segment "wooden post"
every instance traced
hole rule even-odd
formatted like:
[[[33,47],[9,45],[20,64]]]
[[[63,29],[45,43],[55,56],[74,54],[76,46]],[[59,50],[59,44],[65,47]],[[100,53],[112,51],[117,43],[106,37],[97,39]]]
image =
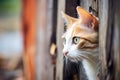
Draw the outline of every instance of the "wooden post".
[[[100,55],[102,64],[101,67],[101,79],[99,80],[120,80],[120,53],[120,26],[119,28],[120,24],[120,14],[119,16],[120,12],[119,10],[120,8],[120,1],[118,0],[100,0],[99,3],[100,8],[99,6],[100,14],[99,13],[100,18],[100,23],[99,27],[100,31],[99,30],[100,34],[99,32],[100,36],[99,34],[100,42],[99,40],[100,44]]]
[[[36,30],[37,36],[37,47],[36,62],[36,69],[37,75],[36,73],[37,79],[35,80],[53,80],[53,71],[54,73],[53,68],[52,61],[49,50],[51,37],[52,33],[52,12],[53,0],[37,0],[37,32]]]
[[[105,76],[106,70],[107,69],[106,66],[106,45],[107,31],[108,23],[107,25],[108,21],[108,0],[100,0],[99,3],[99,47],[100,51],[99,49],[100,56],[100,60],[102,65],[102,67],[100,67],[101,72],[100,77],[101,79],[99,80],[105,80]]]
[[[36,23],[36,15],[35,17],[36,13],[36,1],[34,0],[24,0],[23,3],[23,27],[24,41],[25,49],[24,58],[24,62],[25,74],[27,79],[25,80],[35,80],[35,55],[36,49],[35,51],[36,46],[35,33],[36,25],[35,21]]]
[[[115,78],[114,80],[120,80],[120,14],[119,16],[120,12],[120,0],[114,0],[116,1],[113,0],[114,9],[112,10],[116,9],[115,10],[115,13],[113,10],[114,13],[114,33],[113,38],[114,42],[113,40],[114,45],[113,43],[114,49],[114,57],[115,69],[115,73],[114,71],[115,75],[114,74]],[[111,52],[111,54],[112,54],[112,53]]]
[[[62,51],[63,47],[62,42],[62,38],[61,37],[64,31],[64,23],[61,15],[61,11],[64,11],[65,9],[65,0],[58,0],[58,9],[57,22],[57,57],[56,70],[56,80],[63,80],[63,56]]]

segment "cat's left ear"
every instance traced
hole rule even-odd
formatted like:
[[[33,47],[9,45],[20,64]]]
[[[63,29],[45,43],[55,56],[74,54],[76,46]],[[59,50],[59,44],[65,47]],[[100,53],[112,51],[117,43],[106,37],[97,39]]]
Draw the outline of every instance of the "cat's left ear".
[[[76,21],[78,20],[78,19],[70,16],[61,11],[62,16],[65,21],[65,23],[66,25],[71,24]]]
[[[77,11],[79,18],[80,19],[82,24],[85,25],[90,28],[96,30],[98,29],[98,18],[96,17],[92,14],[87,11],[81,7],[79,6],[77,6],[76,10],[77,8]]]

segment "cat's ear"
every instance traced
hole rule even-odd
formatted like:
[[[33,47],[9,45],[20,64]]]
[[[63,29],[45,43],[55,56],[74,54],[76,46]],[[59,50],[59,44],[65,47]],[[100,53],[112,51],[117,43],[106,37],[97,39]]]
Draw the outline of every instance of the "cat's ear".
[[[80,22],[90,28],[97,30],[98,28],[98,18],[94,16],[94,15],[90,13],[81,7],[79,6],[77,6],[77,9],[76,7],[78,15],[80,20],[82,21]]]
[[[77,18],[74,18],[66,14],[62,11],[61,12],[62,16],[65,21],[66,26],[67,24],[71,24],[75,22],[76,20],[77,22]]]

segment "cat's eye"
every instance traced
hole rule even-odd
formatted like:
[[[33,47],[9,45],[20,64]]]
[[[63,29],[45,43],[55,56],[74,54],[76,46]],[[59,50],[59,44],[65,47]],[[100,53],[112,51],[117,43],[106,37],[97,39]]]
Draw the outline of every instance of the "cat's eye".
[[[80,40],[80,37],[73,37],[72,42],[74,44],[78,44]]]

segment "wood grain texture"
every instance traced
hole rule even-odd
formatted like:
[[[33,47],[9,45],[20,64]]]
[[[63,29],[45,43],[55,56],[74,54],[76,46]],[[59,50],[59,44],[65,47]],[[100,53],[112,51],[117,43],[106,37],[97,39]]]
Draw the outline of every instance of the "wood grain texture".
[[[99,47],[100,51],[99,49],[100,56],[100,60],[102,64],[103,67],[100,68],[101,72],[101,75],[100,74],[101,78],[101,80],[104,80],[104,77],[102,77],[103,76],[105,76],[106,70],[106,43],[107,29],[108,23],[107,25],[108,21],[108,0],[99,0]]]
[[[100,0],[99,3],[99,13],[100,21],[99,30],[99,34],[100,50],[100,55],[101,59],[100,57],[102,63],[101,68],[101,79],[99,80],[120,80],[120,52],[120,27],[117,26],[120,26],[120,16],[117,14],[120,14],[120,10],[119,12],[120,6],[120,1],[118,0]]]
[[[57,57],[56,70],[56,80],[63,80],[63,56],[62,51],[63,47],[62,42],[62,38],[61,37],[64,31],[64,24],[63,20],[61,16],[61,11],[64,11],[65,9],[65,0],[58,0],[58,10],[57,14],[58,12],[57,17],[57,38],[56,36],[57,40]]]
[[[114,39],[113,37],[114,41],[114,51],[115,55],[114,58],[115,63],[114,61],[115,65],[115,80],[120,80],[120,14],[119,16],[120,12],[120,0],[115,0],[114,5],[115,12],[114,15],[114,21],[115,19],[114,24],[115,28],[114,26],[115,30],[114,28],[114,37],[113,35]]]
[[[53,72],[54,72],[52,63],[51,58],[49,51],[50,39],[51,39],[52,27],[52,10],[53,0],[37,0],[37,12],[38,10],[37,15],[37,33],[36,31],[37,35],[36,34],[37,38],[37,47],[36,62],[36,77],[37,79],[35,80],[53,80]]]

